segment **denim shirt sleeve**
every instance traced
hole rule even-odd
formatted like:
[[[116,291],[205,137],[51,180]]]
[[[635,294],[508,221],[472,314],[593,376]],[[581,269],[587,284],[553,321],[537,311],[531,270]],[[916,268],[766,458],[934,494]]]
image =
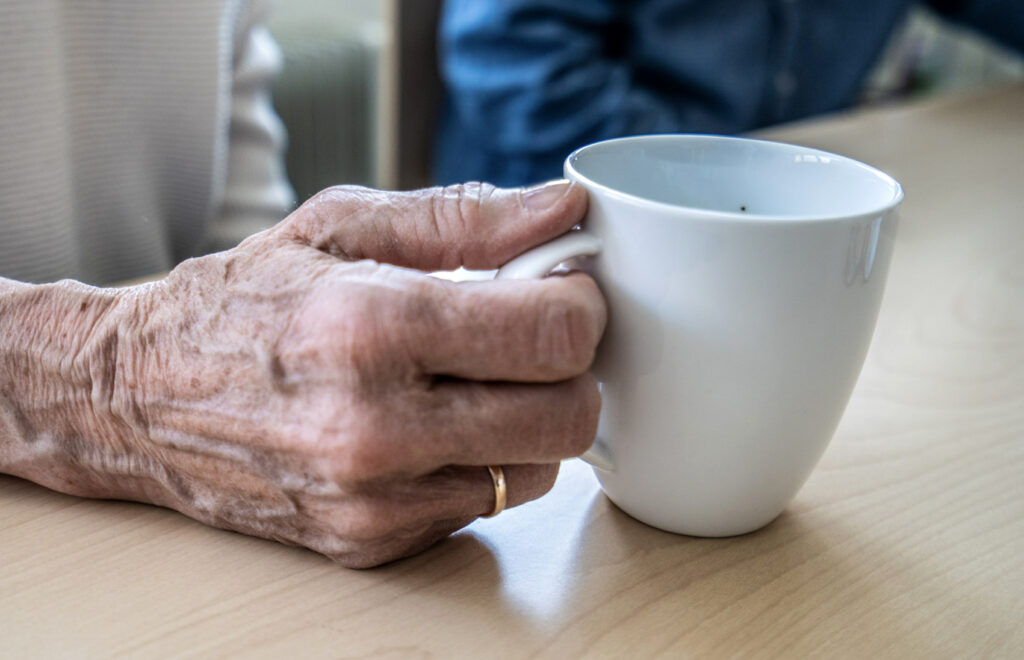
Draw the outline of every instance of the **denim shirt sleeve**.
[[[655,92],[635,85],[629,69],[613,50],[627,28],[619,19],[620,3],[613,0],[448,0],[441,25],[442,72],[449,94],[437,165],[442,181],[481,178],[500,184],[516,184],[559,176],[567,150],[590,141],[627,133],[672,131],[677,124],[675,106]]]

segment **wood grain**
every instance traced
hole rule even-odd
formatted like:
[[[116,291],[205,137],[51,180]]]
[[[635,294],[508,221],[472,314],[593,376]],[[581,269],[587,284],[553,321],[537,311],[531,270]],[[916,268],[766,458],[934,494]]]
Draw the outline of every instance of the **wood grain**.
[[[192,656],[311,657],[882,657],[903,658],[1024,657],[1024,191],[1024,88],[1018,86],[978,95],[836,117],[771,131],[769,136],[849,154],[887,170],[904,184],[907,197],[890,279],[873,346],[848,411],[824,459],[788,511],[763,531],[735,539],[709,540],[668,535],[633,521],[604,499],[586,465],[569,461],[551,495],[466,530],[421,556],[373,571],[346,571],[311,553],[204,527],[169,511],[127,503],[85,501],[58,495],[17,479],[0,477],[0,657]]]

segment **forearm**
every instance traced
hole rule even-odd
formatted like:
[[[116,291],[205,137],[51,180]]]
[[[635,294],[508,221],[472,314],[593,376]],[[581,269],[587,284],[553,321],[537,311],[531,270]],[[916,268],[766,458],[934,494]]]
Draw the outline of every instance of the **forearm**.
[[[102,465],[108,456],[117,455],[126,438],[125,429],[119,427],[116,415],[100,414],[113,408],[119,394],[117,374],[121,332],[118,322],[124,320],[125,297],[116,289],[98,289],[70,281],[41,285],[30,285],[0,278],[0,472],[27,478],[60,491],[89,496],[112,496]]]

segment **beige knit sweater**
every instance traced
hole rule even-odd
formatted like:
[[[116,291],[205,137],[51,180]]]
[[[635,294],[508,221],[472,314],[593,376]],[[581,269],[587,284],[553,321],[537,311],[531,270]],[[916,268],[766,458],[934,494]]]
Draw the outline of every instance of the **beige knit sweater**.
[[[171,2],[140,2],[136,0],[0,0],[0,276],[39,283],[69,277],[98,285],[166,270],[182,259],[205,250],[224,248],[282,218],[294,201],[280,162],[285,134],[270,105],[266,84],[281,62],[278,49],[260,23],[261,11],[245,0],[175,0]]]

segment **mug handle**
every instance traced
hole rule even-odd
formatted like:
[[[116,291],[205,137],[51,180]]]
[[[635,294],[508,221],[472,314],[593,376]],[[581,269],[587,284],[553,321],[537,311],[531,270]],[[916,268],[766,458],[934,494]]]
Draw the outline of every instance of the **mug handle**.
[[[560,264],[574,258],[597,255],[602,250],[602,241],[598,238],[579,230],[575,230],[534,248],[508,262],[498,270],[495,279],[531,279],[543,277]],[[595,467],[607,471],[614,470],[610,450],[596,438],[591,448],[579,458]]]

